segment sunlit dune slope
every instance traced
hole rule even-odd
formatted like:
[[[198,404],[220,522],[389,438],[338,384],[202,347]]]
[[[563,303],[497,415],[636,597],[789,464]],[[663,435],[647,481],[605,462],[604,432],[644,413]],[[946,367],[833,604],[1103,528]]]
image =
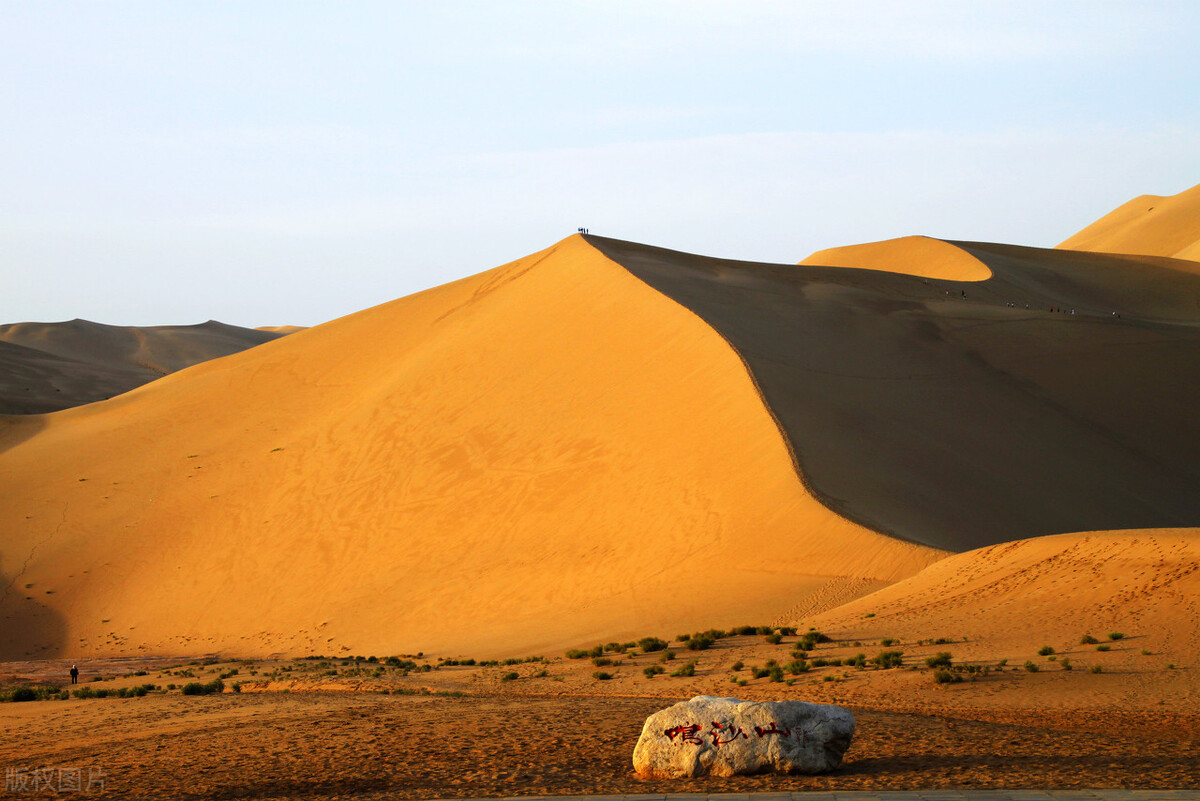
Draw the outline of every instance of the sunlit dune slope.
[[[917,640],[945,638],[944,649],[963,659],[1007,657],[1018,666],[1030,658],[1047,668],[1056,667],[1035,653],[1046,644],[1082,667],[1100,664],[1103,670],[1139,669],[1161,671],[1167,663],[1194,665],[1200,634],[1200,528],[1066,534],[1014,542],[956,555],[935,564],[915,576],[811,619],[809,623],[829,632],[854,631],[856,638],[891,637],[913,646]],[[1085,634],[1109,645],[1108,651],[1097,651],[1095,645],[1080,643]],[[1110,631],[1126,635],[1117,642],[1107,638]]]
[[[1170,257],[1195,261],[1200,260],[1200,184],[1173,196],[1144,195],[1129,201],[1059,244],[1060,249]]]
[[[982,281],[991,277],[991,273],[984,264],[965,251],[945,241],[923,236],[909,236],[902,238],[822,250],[807,257],[799,264],[878,270],[953,281]]]
[[[258,345],[288,333],[243,328],[210,321],[199,325],[139,327],[110,326],[77,319],[59,323],[17,323],[0,326],[0,384],[0,413],[19,414],[55,411],[112,397],[182,368]]]
[[[895,241],[880,250],[897,272],[812,265],[774,265],[714,259],[608,239],[589,237],[606,255],[707,321],[738,350],[789,440],[807,484],[831,509],[870,528],[948,550],[964,551],[1005,541],[1073,531],[1200,526],[1200,468],[1195,457],[1200,432],[1200,278],[1184,269],[1189,262],[962,242]],[[904,275],[933,251],[944,264],[978,262],[991,278],[969,282]]]
[[[238,654],[435,652],[480,657],[540,653],[606,638],[660,635],[715,622],[776,619],[811,593],[852,578],[859,593],[915,573],[944,553],[874,534],[835,515],[805,492],[790,462],[787,446],[738,357],[707,324],[605,258],[578,236],[547,250],[484,274],[386,304],[167,377],[109,401],[45,416],[0,419],[0,568],[12,588],[3,601],[3,655],[233,652]]]

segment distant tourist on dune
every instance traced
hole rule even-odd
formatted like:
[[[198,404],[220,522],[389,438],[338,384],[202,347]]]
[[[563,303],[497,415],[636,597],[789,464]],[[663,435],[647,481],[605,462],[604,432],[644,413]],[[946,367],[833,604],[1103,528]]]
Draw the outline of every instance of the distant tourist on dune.
[[[76,665],[74,663],[70,669],[69,674],[70,672],[71,682],[73,684],[77,684],[78,682],[79,671]]]

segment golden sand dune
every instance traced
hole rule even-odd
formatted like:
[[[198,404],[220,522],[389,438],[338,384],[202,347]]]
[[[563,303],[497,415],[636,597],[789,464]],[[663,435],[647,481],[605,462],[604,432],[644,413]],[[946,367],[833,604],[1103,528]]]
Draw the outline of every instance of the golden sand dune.
[[[213,321],[189,326],[120,327],[79,320],[57,323],[21,323],[0,325],[0,413],[21,414],[55,411],[112,397],[182,368],[249,348],[287,333],[242,328]]]
[[[793,468],[786,442],[737,355],[702,319],[647,286],[576,236],[547,250],[483,274],[371,309],[179,372],[106,402],[31,418],[0,418],[0,568],[11,589],[3,599],[4,656],[230,652],[238,654],[452,652],[486,656],[551,652],[570,645],[778,615],[835,580],[859,578],[858,593],[915,573],[945,554],[873,533],[836,515],[806,493]]]
[[[969,242],[894,241],[883,249],[894,265],[913,267],[934,250],[943,263],[980,262],[992,278],[970,282],[822,265],[775,265],[715,259],[597,237],[588,238],[611,258],[704,319],[738,350],[789,441],[809,489],[833,510],[874,530],[956,552],[1006,541],[1073,531],[1200,525],[1200,475],[1194,453],[1200,438],[1200,383],[1200,277],[1180,268],[1181,260],[1106,255]]]
[[[282,326],[258,326],[253,330],[285,334],[289,334],[296,333],[303,330],[306,330],[307,326],[284,325]]]
[[[898,637],[911,646],[918,639],[947,638],[946,648],[962,658],[1029,657],[1051,668],[1034,653],[1046,644],[1077,662],[1110,670],[1137,668],[1160,670],[1169,662],[1194,665],[1200,634],[1200,529],[1164,529],[1066,534],[1003,544],[952,556],[909,578],[810,620],[825,631],[853,630],[858,637]],[[1089,634],[1108,648],[1102,651],[1080,640]],[[1109,632],[1123,633],[1121,640],[1109,640]]]
[[[1200,262],[1200,184],[1173,196],[1143,195],[1126,203],[1057,245],[1061,249],[1170,257]]]
[[[878,270],[953,281],[982,281],[991,277],[991,272],[983,263],[962,249],[946,241],[923,236],[909,236],[890,240],[821,250],[805,258],[800,264]]]

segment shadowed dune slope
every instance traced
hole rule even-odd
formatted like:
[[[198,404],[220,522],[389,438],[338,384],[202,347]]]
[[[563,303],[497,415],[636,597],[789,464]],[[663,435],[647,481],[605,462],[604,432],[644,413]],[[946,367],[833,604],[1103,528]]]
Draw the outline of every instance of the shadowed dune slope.
[[[945,241],[923,236],[909,236],[896,239],[835,248],[819,251],[800,261],[801,265],[831,266],[867,269],[955,281],[982,281],[991,277],[991,273],[984,264],[965,251]]]
[[[1059,244],[1056,248],[1086,251],[1161,256],[1200,262],[1200,184],[1173,196],[1144,195],[1134,199],[1116,209]]]
[[[136,653],[438,653],[480,657],[542,653],[604,639],[671,634],[690,627],[776,618],[807,596],[852,576],[860,594],[912,574],[946,554],[879,535],[838,517],[803,491],[781,436],[735,352],[700,319],[631,276],[576,236],[545,251],[483,274],[380,306],[175,374],[108,401],[44,416],[0,419],[0,568],[13,591],[66,620],[61,642],[44,640],[25,650],[81,656]]]
[[[1176,267],[1184,262],[972,243],[942,243],[983,264],[993,278],[973,283],[813,265],[768,265],[707,258],[592,236],[589,241],[637,276],[705,319],[740,352],[793,448],[808,487],[833,510],[874,530],[957,552],[1011,540],[1074,531],[1200,525],[1200,470],[1194,457],[1200,434],[1200,278]],[[896,243],[889,248],[901,262],[915,260]]]
[[[0,414],[18,414],[51,412],[108,398],[191,365],[233,353],[276,339],[286,333],[243,328],[213,321],[189,326],[119,327],[77,320],[60,323],[21,323],[0,325]]]
[[[894,637],[909,642],[946,636],[956,657],[975,658],[1007,654],[1046,663],[1034,654],[1039,647],[1050,644],[1059,654],[1094,664],[1160,669],[1171,659],[1193,665],[1200,636],[1200,529],[1171,529],[1066,534],[1002,544],[950,557],[909,578],[807,621],[826,632],[854,631],[859,638]],[[1102,656],[1093,646],[1080,647],[1085,633],[1107,642],[1111,630],[1127,635]],[[1159,656],[1151,661],[1140,653],[1143,648]]]

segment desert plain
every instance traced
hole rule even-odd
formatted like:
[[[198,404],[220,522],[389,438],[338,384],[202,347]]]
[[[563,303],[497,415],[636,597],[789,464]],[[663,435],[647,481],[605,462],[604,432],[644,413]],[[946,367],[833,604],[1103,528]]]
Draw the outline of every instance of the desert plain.
[[[0,685],[0,752],[10,795],[53,791],[36,784],[79,776],[90,794],[119,798],[424,798],[818,789],[1200,787],[1200,261],[1200,186],[1171,197],[1141,196],[1051,249],[913,237],[821,251],[796,264],[762,264],[704,257],[581,234],[505,266],[308,329],[248,330],[214,323],[146,332],[78,322],[4,326],[0,435]],[[697,694],[839,703],[854,711],[860,728],[841,768],[829,775],[647,781],[633,774],[629,755],[649,712]]]

